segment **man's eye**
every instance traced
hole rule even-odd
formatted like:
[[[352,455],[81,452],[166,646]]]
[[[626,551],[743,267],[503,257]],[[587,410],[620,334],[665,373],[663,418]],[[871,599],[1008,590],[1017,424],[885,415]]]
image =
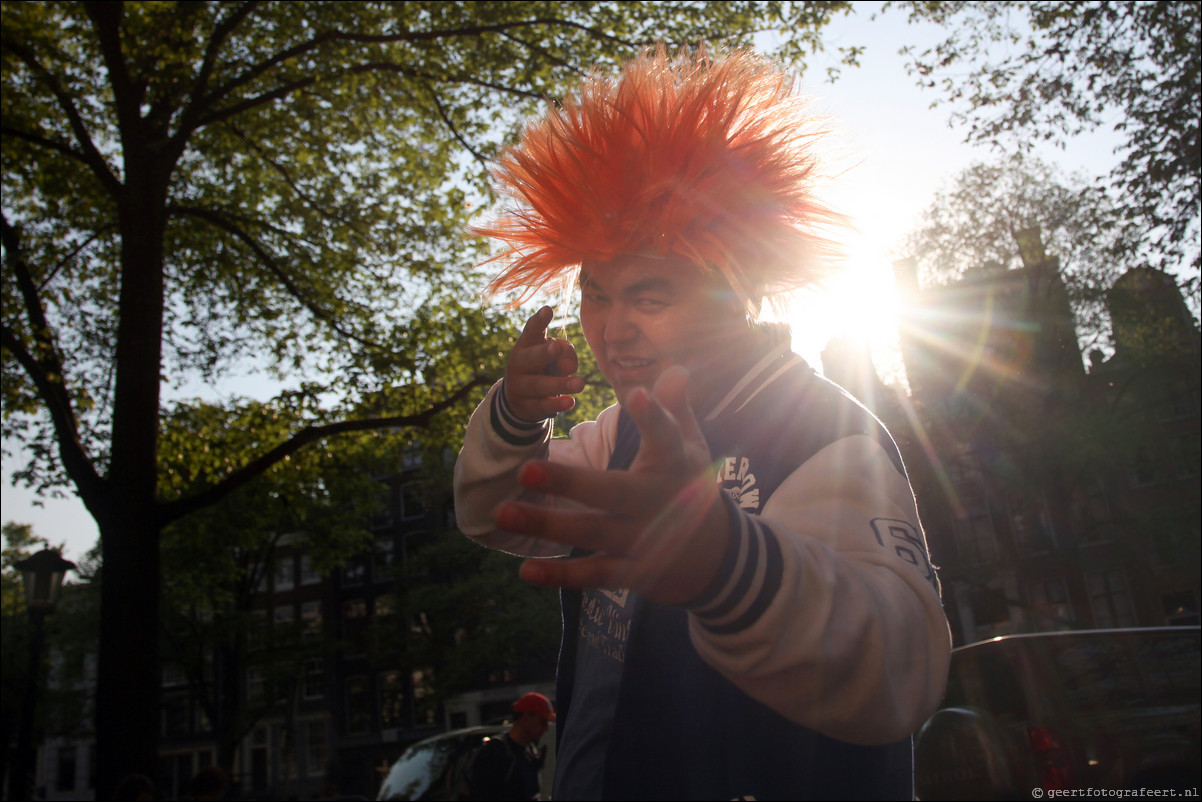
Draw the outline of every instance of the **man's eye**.
[[[638,308],[644,311],[657,311],[668,306],[667,302],[653,298],[639,298],[635,303]]]
[[[586,293],[581,294],[584,301],[594,304],[599,304],[606,303],[608,300],[606,296],[596,293]]]

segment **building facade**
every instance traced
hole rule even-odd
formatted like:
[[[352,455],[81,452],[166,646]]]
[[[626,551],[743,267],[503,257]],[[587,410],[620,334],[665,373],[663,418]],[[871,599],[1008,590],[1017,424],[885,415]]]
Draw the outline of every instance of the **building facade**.
[[[902,300],[900,341],[911,392],[892,394],[877,384],[850,388],[889,424],[905,454],[943,586],[945,604],[957,645],[1014,632],[1199,623],[1199,333],[1171,277],[1154,270],[1133,270],[1117,281],[1108,298],[1115,329],[1113,356],[1092,353],[1088,371],[1079,350],[1071,311],[1056,259],[1045,257],[1036,240],[1021,269],[976,271],[947,286],[918,289],[912,261],[896,265]],[[853,383],[866,372],[849,368],[847,354],[826,371]]]

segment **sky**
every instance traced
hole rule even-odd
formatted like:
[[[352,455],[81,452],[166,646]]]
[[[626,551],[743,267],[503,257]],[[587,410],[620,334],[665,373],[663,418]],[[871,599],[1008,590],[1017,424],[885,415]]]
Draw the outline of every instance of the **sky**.
[[[940,187],[973,162],[990,159],[988,151],[963,144],[963,132],[948,127],[946,108],[930,109],[935,94],[918,88],[897,51],[904,44],[920,46],[937,42],[938,28],[907,25],[903,13],[892,11],[872,20],[881,3],[857,3],[854,16],[837,21],[825,35],[831,52],[840,44],[866,46],[859,68],[844,68],[837,82],[826,82],[826,66],[835,64],[834,54],[811,60],[802,83],[803,91],[813,99],[813,110],[831,119],[832,182],[826,197],[828,204],[849,216],[855,231],[845,242],[848,258],[844,281],[834,287],[831,297],[801,299],[787,316],[794,329],[794,349],[817,367],[828,337],[858,335],[870,341],[876,366],[887,384],[898,376],[892,261],[907,255],[896,249]],[[8,476],[21,464],[19,454],[4,460],[0,504],[3,522],[32,523],[35,533],[64,548],[65,558],[78,561],[97,541],[97,527],[78,499],[46,500],[40,508],[32,491],[12,487]],[[1079,138],[1065,151],[1047,149],[1038,155],[1070,172],[1105,174],[1115,162],[1113,137],[1104,134]]]

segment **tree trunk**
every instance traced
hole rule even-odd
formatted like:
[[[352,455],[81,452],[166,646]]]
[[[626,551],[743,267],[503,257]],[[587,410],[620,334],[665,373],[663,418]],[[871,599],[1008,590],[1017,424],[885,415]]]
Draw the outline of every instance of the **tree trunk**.
[[[97,698],[97,799],[110,799],[116,784],[133,772],[156,779],[160,682],[158,660],[161,522],[157,510],[157,461],[164,296],[163,256],[166,180],[158,177],[149,157],[142,161],[126,156],[127,188],[118,214],[122,234],[120,308],[116,348],[113,423],[106,498],[94,500],[93,512],[100,529],[103,563]]]
[[[159,530],[142,509],[120,517],[124,520],[100,528],[103,562],[96,710],[97,752],[97,799],[112,799],[117,783],[131,774],[140,773],[155,781],[157,772],[157,747],[160,728],[159,699],[160,681],[158,659],[159,563]]]

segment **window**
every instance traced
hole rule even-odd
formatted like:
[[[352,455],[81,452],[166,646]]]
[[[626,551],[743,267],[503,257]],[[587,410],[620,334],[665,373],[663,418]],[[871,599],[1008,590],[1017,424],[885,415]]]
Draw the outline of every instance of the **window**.
[[[344,601],[342,607],[342,636],[355,653],[363,652],[363,633],[367,619],[367,604],[366,599],[358,598]]]
[[[356,586],[364,584],[367,579],[367,559],[364,557],[355,557],[350,559],[343,569],[343,586]]]
[[[401,520],[411,520],[420,519],[424,514],[424,503],[421,485],[417,483],[407,483],[401,487]]]
[[[1131,468],[1132,482],[1134,486],[1142,486],[1156,483],[1160,478],[1160,469],[1157,462],[1153,457],[1149,449],[1145,446],[1140,446],[1136,450]]]
[[[367,731],[371,726],[371,714],[372,704],[370,683],[368,675],[356,675],[347,678],[346,682],[347,704],[347,731],[351,733]]]
[[[311,558],[307,555],[302,555],[300,559],[301,585],[308,585],[319,584],[321,581],[321,574],[314,567]]]
[[[291,556],[277,558],[275,569],[275,583],[274,588],[276,592],[281,592],[293,589],[295,585],[295,559]]]
[[[1174,381],[1167,388],[1167,401],[1166,410],[1170,418],[1197,415],[1199,406],[1199,390],[1197,382],[1186,378],[1181,378]]]
[[[162,719],[163,723],[162,734],[166,737],[180,736],[188,734],[188,713],[189,703],[187,697],[182,695],[173,695],[164,699],[162,707]]]
[[[379,674],[381,697],[381,726],[385,728],[394,728],[404,726],[404,707],[405,697],[401,671],[389,671]]]
[[[1051,579],[1029,585],[1029,602],[1038,630],[1053,630],[1062,628],[1074,621],[1072,608],[1068,601],[1066,587],[1063,579]]]
[[[381,594],[375,598],[374,605],[374,613],[377,618],[382,618],[391,616],[395,614],[397,607],[397,599],[395,595],[391,594]]]
[[[1080,542],[1084,544],[1096,543],[1106,539],[1105,525],[1110,519],[1110,512],[1105,485],[1099,478],[1095,477],[1085,483],[1081,489],[1074,494],[1073,501],[1074,516],[1078,522],[1078,537]]]
[[[309,776],[319,776],[325,774],[327,757],[326,734],[326,722],[322,719],[306,721],[306,768]]]
[[[56,791],[75,791],[77,760],[77,746],[73,744],[66,746],[57,747]]]
[[[268,787],[270,780],[270,755],[269,734],[266,727],[258,727],[251,733],[251,755],[250,776],[252,791],[263,791]]]
[[[248,649],[253,650],[263,649],[267,643],[267,612],[261,609],[251,610],[247,643]]]
[[[304,630],[307,635],[320,635],[322,628],[322,614],[320,601],[308,601],[301,604],[301,619],[304,624]]]
[[[209,733],[212,729],[212,725],[203,705],[199,702],[194,702],[193,709],[193,721],[196,721],[195,731],[201,733]],[[202,762],[200,767],[205,767],[211,764]],[[201,753],[205,755],[210,753]]]
[[[377,538],[376,537],[374,554],[376,569],[375,576],[378,580],[385,573],[384,569],[393,564],[396,553],[396,539],[390,536]]]
[[[302,689],[304,699],[315,699],[324,697],[325,675],[323,665],[323,661],[319,658],[305,660],[304,677]]]
[[[423,723],[434,724],[435,708],[430,705],[423,705],[422,701],[430,692],[425,672],[419,669],[412,672],[413,694],[415,713],[414,725],[419,725]]]
[[[262,669],[258,667],[251,667],[246,670],[247,694],[247,701],[251,703],[261,703],[266,700],[267,692],[267,684],[265,675]]]
[[[1121,568],[1109,571],[1090,574],[1086,577],[1091,607],[1098,628],[1134,627],[1138,624],[1124,572]]]
[[[162,685],[166,687],[171,686],[185,685],[187,682],[187,677],[185,672],[183,666],[177,663],[167,663],[162,670]]]
[[[966,565],[987,564],[997,562],[997,546],[993,526],[987,511],[981,510],[974,512],[970,512],[967,517],[959,520],[957,530],[957,544],[961,563]]]
[[[276,626],[286,626],[295,620],[295,608],[291,605],[281,605],[274,608],[274,621]]]
[[[410,470],[414,470],[421,467],[423,460],[420,446],[415,444],[405,448],[402,455],[402,470],[406,471]]]
[[[1012,496],[1007,500],[1007,512],[1011,522],[1016,546],[1020,554],[1037,554],[1046,553],[1057,545],[1050,512],[1041,494],[1036,493],[1034,498],[1028,499]]]

